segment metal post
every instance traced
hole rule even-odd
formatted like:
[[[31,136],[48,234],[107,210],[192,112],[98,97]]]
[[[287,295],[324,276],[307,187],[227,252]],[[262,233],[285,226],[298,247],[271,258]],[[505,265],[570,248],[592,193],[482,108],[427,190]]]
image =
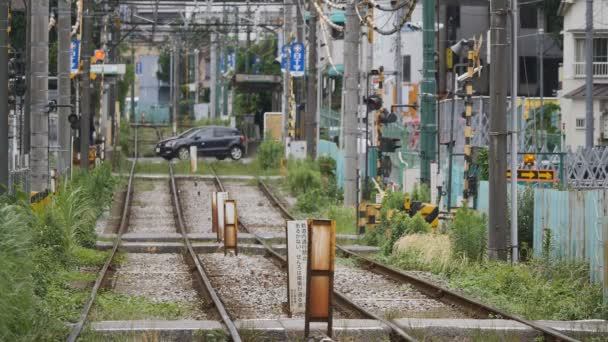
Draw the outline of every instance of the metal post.
[[[344,95],[345,110],[343,126],[345,134],[344,144],[345,148],[345,162],[344,205],[348,207],[355,206],[358,194],[356,185],[357,179],[356,171],[357,167],[357,133],[358,111],[359,49],[359,45],[360,23],[355,11],[357,0],[350,0],[346,9],[346,24],[344,46],[344,59],[345,63],[344,82]]]
[[[518,201],[517,182],[516,171],[518,167],[518,125],[519,119],[517,105],[517,98],[519,81],[518,74],[518,63],[519,59],[518,50],[518,35],[519,21],[518,0],[511,0],[511,22],[512,26],[511,35],[512,55],[511,72],[512,70],[511,97],[511,163],[511,210],[511,244],[512,250],[511,259],[514,264],[518,262]]]
[[[180,62],[179,53],[179,45],[177,45],[173,51],[173,83],[173,90],[172,117],[172,132],[174,136],[177,135],[177,122],[179,113],[179,109],[180,89],[179,60]]]
[[[585,124],[586,129],[585,142],[585,147],[589,149],[594,146],[594,125],[593,102],[593,0],[586,0],[586,28],[585,45],[586,49],[585,54],[585,74],[586,78],[585,89],[586,115]]]
[[[506,18],[508,10],[506,0],[491,0],[490,6],[491,18],[491,52],[492,60],[490,73],[492,80],[490,87],[490,125],[489,172],[489,237],[488,246],[490,259],[507,260],[507,242],[508,238],[506,213],[508,212],[506,186],[506,162],[507,154],[506,148],[507,144],[506,97],[507,84],[506,73],[507,58],[506,49]]]
[[[402,87],[403,73],[403,61],[401,45],[402,45],[402,39],[401,30],[398,30],[396,34],[396,44],[395,54],[396,86],[396,95],[397,99],[395,104],[399,104],[402,103],[403,91]],[[397,24],[403,19],[404,8],[397,11],[397,15],[395,20]]]
[[[89,143],[91,115],[91,100],[90,73],[92,42],[92,25],[93,27],[92,5],[90,1],[83,1],[83,24],[82,45],[81,49],[82,53],[83,67],[83,71],[81,75],[82,92],[81,111],[80,134],[80,168],[88,172],[89,164],[89,160],[88,156],[89,150]]]
[[[71,128],[67,118],[71,113],[69,106],[71,102],[71,82],[70,78],[71,68],[71,44],[70,40],[71,34],[71,2],[67,0],[58,0],[58,19],[57,23],[58,43],[57,69],[59,97],[58,98],[58,119],[60,155],[59,162],[59,172],[62,174],[68,170],[70,161],[69,148],[71,133]]]
[[[8,3],[4,0],[0,5],[0,146],[2,146],[0,149],[0,194],[8,191],[9,179],[9,152],[8,148],[9,144],[8,130],[9,120],[8,89],[9,74],[8,65],[8,34],[7,30],[8,26]]]
[[[316,157],[316,153],[317,117],[317,93],[316,88],[318,87],[317,70],[317,13],[313,9],[310,13],[309,26],[308,47],[309,51],[308,60],[309,66],[308,70],[307,85],[306,115],[305,124],[305,134],[307,145],[307,156],[313,159]]]
[[[48,47],[49,35],[48,31],[49,9],[49,0],[33,0],[31,12],[32,16],[32,25],[31,29],[32,39],[31,48],[32,52],[31,65],[31,123],[31,161],[32,177],[31,190],[38,192],[46,190],[49,184],[48,165],[49,160],[48,155]]]
[[[423,0],[423,78],[421,86],[421,144],[420,149],[421,167],[421,182],[430,185],[430,163],[435,159],[436,151],[436,99],[435,56],[435,0]]]
[[[539,50],[538,65],[539,74],[538,81],[539,85],[540,111],[540,131],[542,135],[542,144],[541,151],[546,147],[547,139],[544,120],[544,55],[544,12],[542,8],[538,6],[537,13],[538,32],[539,42],[538,46]]]
[[[457,78],[456,66],[454,66],[453,71],[452,104],[451,102],[450,130],[450,139],[448,143],[449,151],[448,171],[447,198],[447,211],[450,212],[452,204],[451,198],[452,192],[452,186],[453,160],[454,138],[455,105],[457,89],[458,85]]]
[[[210,35],[211,42],[210,43],[210,86],[210,119],[214,119],[218,116],[218,112],[217,107],[218,106],[217,99],[217,72],[218,66],[217,45],[217,32],[212,31]]]

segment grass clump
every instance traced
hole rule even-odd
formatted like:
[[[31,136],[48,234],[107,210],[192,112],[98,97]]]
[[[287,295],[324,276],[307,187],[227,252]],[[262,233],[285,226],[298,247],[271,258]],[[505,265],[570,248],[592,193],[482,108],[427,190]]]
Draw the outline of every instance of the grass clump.
[[[487,225],[485,216],[483,216],[470,209],[464,207],[458,209],[453,221],[449,230],[449,234],[452,245],[452,251],[454,258],[464,258],[476,261],[480,261],[485,257],[486,243]]]
[[[93,310],[91,313],[91,320],[122,320],[145,319],[152,319],[173,320],[182,318],[192,312],[196,303],[170,302],[158,302],[152,301],[142,296],[133,296],[115,293],[110,291],[99,293]]]
[[[281,159],[283,157],[284,149],[283,145],[281,142],[271,139],[265,139],[260,145],[257,150],[257,154],[256,159],[259,165],[262,170],[276,169],[279,168]]]
[[[59,193],[51,196],[48,204],[36,206],[34,210],[24,194],[14,197],[3,197],[0,201],[0,308],[0,341],[41,340],[63,340],[67,331],[66,323],[76,321],[83,304],[89,294],[86,285],[95,276],[89,271],[100,266],[105,260],[106,253],[92,250],[95,242],[95,223],[104,208],[108,207],[113,192],[114,180],[111,176],[109,164],[104,164],[87,174],[76,172],[71,182],[60,186]]]

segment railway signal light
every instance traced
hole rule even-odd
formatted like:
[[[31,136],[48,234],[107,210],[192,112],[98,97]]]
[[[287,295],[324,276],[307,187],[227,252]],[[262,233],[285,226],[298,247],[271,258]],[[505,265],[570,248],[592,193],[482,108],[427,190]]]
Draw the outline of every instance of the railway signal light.
[[[80,128],[80,118],[75,114],[70,114],[68,117],[68,122],[69,122],[72,129],[76,130]]]
[[[397,116],[395,113],[391,112],[389,114],[388,110],[384,109],[383,109],[379,116],[379,120],[381,124],[384,124],[393,123],[397,121]]]
[[[534,154],[525,154],[524,157],[524,164],[529,165],[533,165],[535,162],[535,158]]]
[[[400,139],[390,138],[386,138],[382,137],[380,140],[380,151],[383,152],[394,152],[398,149],[401,148],[401,141]]]
[[[364,101],[367,105],[368,111],[378,110],[382,108],[383,102],[382,98],[380,96],[376,95],[372,95],[364,99]]]

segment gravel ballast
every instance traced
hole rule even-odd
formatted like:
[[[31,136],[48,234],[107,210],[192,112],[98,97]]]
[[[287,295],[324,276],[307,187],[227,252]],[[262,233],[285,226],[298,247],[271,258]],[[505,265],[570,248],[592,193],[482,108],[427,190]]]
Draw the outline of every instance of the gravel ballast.
[[[212,208],[211,197],[212,193],[216,189],[211,181],[195,180],[178,180],[177,183],[180,199],[180,203],[187,229],[193,233],[212,233],[212,223],[211,212]]]
[[[265,233],[275,233],[279,232],[284,233],[285,229],[285,219],[281,216],[280,211],[276,209],[257,186],[234,182],[224,182],[224,187],[229,193],[231,198],[237,200],[237,207],[240,220],[251,230],[255,233],[261,235]]]
[[[180,319],[204,319],[208,316],[202,310],[203,304],[194,287],[192,278],[187,265],[180,254],[165,254],[131,253],[126,255],[124,263],[118,267],[115,276],[114,291],[121,294],[136,296],[143,296],[152,301],[162,303],[170,302],[179,303],[192,308],[188,315]]]
[[[416,318],[463,318],[464,314],[441,302],[426,296],[409,285],[396,282],[382,275],[337,262],[334,275],[334,288],[362,307],[384,318],[399,318],[403,317]]]
[[[129,219],[129,231],[135,233],[175,233],[176,229],[168,181],[164,180],[152,181],[141,181],[135,188]]]
[[[283,302],[287,302],[286,279],[286,273],[280,269],[269,260],[262,256],[254,255],[242,255],[235,256],[230,254],[226,256],[222,253],[215,253],[211,254],[198,254],[206,269],[214,287],[223,301],[227,309],[234,319],[266,319],[289,318],[283,310]]]

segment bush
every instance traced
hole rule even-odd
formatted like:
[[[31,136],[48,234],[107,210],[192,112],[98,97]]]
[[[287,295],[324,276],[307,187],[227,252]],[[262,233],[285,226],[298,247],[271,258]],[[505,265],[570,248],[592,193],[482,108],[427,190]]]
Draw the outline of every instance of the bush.
[[[425,184],[424,183],[419,185],[415,184],[413,189],[411,193],[410,194],[410,199],[413,201],[417,201],[429,203],[430,201],[430,192],[429,187]]]
[[[130,145],[129,140],[130,134],[130,127],[128,122],[121,121],[119,129],[119,137],[118,137],[122,155],[126,157],[131,157],[129,150]]]
[[[527,247],[533,247],[533,241],[534,207],[534,191],[532,187],[526,187],[523,191],[518,193],[518,238],[519,246],[521,246],[521,251]]]
[[[394,246],[399,239],[405,235],[422,233],[426,233],[430,232],[431,228],[430,226],[419,213],[410,218],[408,213],[403,212],[397,212],[392,217],[389,223],[390,231],[390,237],[383,247],[383,254],[389,256],[393,251]]]
[[[264,170],[273,169],[279,168],[281,159],[283,156],[284,149],[282,143],[271,139],[265,139],[262,143],[258,148],[256,158],[258,162],[260,167]]]
[[[315,168],[313,164],[307,161],[291,161],[289,164],[288,174],[287,179],[288,185],[292,194],[299,194],[315,190],[321,188],[321,179],[320,172]]]
[[[450,238],[453,248],[452,252],[454,258],[463,258],[475,261],[482,261],[485,255],[486,241],[486,218],[470,209],[464,207],[458,209],[450,228]]]
[[[387,191],[382,201],[382,209],[385,210],[395,209],[400,210],[404,209],[406,194],[402,192],[396,191],[395,192],[391,191]]]
[[[328,177],[335,177],[336,167],[336,161],[332,158],[328,156],[324,155],[317,158],[317,164],[319,165],[319,169],[322,175]]]

